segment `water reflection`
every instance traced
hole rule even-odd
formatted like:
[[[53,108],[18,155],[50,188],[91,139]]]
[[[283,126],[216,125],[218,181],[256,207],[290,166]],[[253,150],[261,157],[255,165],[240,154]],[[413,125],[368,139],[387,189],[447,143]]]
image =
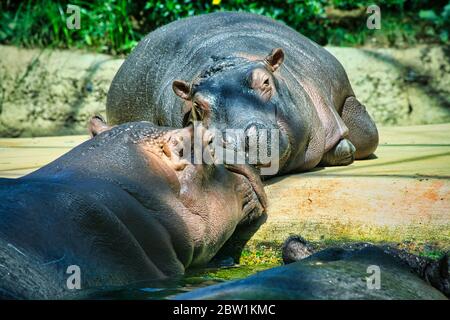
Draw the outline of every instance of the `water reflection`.
[[[194,270],[190,270],[185,276],[170,280],[160,281],[141,282],[125,287],[112,287],[90,290],[81,298],[103,300],[152,300],[169,299],[178,294],[188,292],[195,289],[216,284],[225,281],[239,279],[246,277],[259,271],[265,270],[278,265],[262,264],[253,266],[243,265],[245,266],[238,265],[216,268],[210,268]]]

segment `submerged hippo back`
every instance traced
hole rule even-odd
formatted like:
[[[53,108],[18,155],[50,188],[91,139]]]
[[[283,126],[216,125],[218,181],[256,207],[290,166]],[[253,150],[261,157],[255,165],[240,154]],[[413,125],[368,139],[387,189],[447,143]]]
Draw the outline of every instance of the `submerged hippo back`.
[[[176,296],[175,299],[183,300],[228,299],[258,299],[263,300],[282,299],[326,299],[330,300],[381,299],[387,300],[396,299],[447,299],[444,295],[424,281],[398,259],[374,246],[369,246],[362,249],[354,250],[347,250],[339,248],[330,248],[316,253],[307,258],[291,264],[270,269],[240,280],[231,281],[195,290]],[[375,280],[379,275],[379,283]]]
[[[296,104],[290,108],[296,108],[310,99],[311,95],[323,97],[325,104],[341,106],[343,100],[352,93],[346,74],[339,62],[323,48],[283,24],[262,16],[253,14],[222,12],[183,19],[164,26],[147,35],[125,61],[113,81],[108,94],[107,109],[108,121],[113,124],[139,120],[146,120],[157,124],[178,127],[182,126],[182,103],[172,91],[171,86],[174,79],[192,79],[205,69],[212,57],[241,56],[251,60],[263,59],[274,48],[280,47],[285,50],[286,58],[279,75],[285,80]]]

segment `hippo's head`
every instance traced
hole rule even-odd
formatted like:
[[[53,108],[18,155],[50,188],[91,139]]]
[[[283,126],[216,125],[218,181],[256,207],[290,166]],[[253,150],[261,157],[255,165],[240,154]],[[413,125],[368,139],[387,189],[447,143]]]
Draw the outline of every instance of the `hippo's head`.
[[[251,167],[247,165],[225,164],[217,164],[214,158],[214,135],[202,125],[190,125],[181,129],[176,129],[155,126],[147,122],[135,122],[127,123],[114,127],[109,127],[101,117],[96,116],[92,118],[89,124],[89,130],[94,139],[108,140],[107,146],[110,150],[114,144],[124,144],[123,134],[130,137],[125,140],[131,143],[131,148],[137,148],[138,154],[147,163],[146,168],[150,167],[152,175],[157,175],[164,180],[179,197],[183,204],[194,211],[208,207],[208,211],[220,213],[228,210],[224,205],[237,209],[233,210],[240,222],[249,221],[259,217],[265,210],[267,206],[267,201],[261,180],[257,172]],[[119,170],[124,176],[130,176],[129,171],[134,175],[138,167],[133,164],[126,164],[126,167]],[[200,160],[194,159],[196,151],[200,150]],[[137,175],[140,180],[146,173],[142,172]],[[112,167],[108,164],[107,169]],[[220,198],[214,200],[215,196]]]
[[[291,146],[289,141],[288,132],[282,110],[286,110],[286,104],[290,102],[283,80],[276,74],[284,59],[283,49],[273,49],[269,55],[262,59],[236,56],[228,57],[212,57],[208,66],[195,78],[189,81],[175,80],[173,84],[173,89],[176,95],[185,100],[183,113],[185,126],[194,121],[203,121],[208,128],[214,128],[222,133],[222,138],[227,148],[235,150],[245,150],[247,157],[249,152],[256,152],[258,156],[255,162],[249,163],[259,165],[265,164],[261,161],[262,152],[266,152],[269,157],[273,146],[279,148],[276,157],[270,157],[270,162],[277,161],[277,166],[282,167],[289,155]],[[277,136],[274,135],[273,131],[277,131]]]

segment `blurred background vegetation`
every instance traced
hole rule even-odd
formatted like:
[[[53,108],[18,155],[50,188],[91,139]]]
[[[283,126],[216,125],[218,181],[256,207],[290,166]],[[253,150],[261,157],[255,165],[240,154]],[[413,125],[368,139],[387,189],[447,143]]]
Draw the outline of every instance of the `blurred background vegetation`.
[[[354,46],[403,47],[419,43],[449,43],[450,17],[450,1],[398,0],[378,0],[374,2],[381,8],[382,30],[370,30],[366,28],[366,8],[375,1],[323,0],[306,0],[302,1],[284,0],[247,1],[243,0],[222,0],[218,6],[211,1],[170,0],[164,1],[102,0],[89,1],[79,0],[64,1],[30,0],[21,2],[8,0],[2,0],[0,4],[0,43],[26,47],[83,48],[93,51],[118,55],[127,54],[145,34],[160,26],[181,18],[216,11],[247,11],[272,17],[285,23],[322,45]],[[66,27],[67,7],[69,3],[81,7],[81,30],[70,30]]]

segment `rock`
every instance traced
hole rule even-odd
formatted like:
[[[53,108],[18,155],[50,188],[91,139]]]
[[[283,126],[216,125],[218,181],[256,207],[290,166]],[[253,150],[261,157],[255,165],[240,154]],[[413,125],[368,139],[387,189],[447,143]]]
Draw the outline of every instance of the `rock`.
[[[42,136],[68,134],[85,133],[88,119],[96,113],[104,114],[106,97],[109,85],[122,60],[110,56],[98,54],[91,54],[75,51],[30,50],[7,46],[0,46],[0,76],[2,80],[0,84],[0,136],[8,137],[27,136]]]
[[[390,125],[411,125],[450,122],[450,67],[448,51],[443,47],[419,46],[406,49],[365,49],[331,47],[327,48],[343,65],[348,74],[352,86],[356,95],[361,102],[366,105],[367,109],[377,124]]]

